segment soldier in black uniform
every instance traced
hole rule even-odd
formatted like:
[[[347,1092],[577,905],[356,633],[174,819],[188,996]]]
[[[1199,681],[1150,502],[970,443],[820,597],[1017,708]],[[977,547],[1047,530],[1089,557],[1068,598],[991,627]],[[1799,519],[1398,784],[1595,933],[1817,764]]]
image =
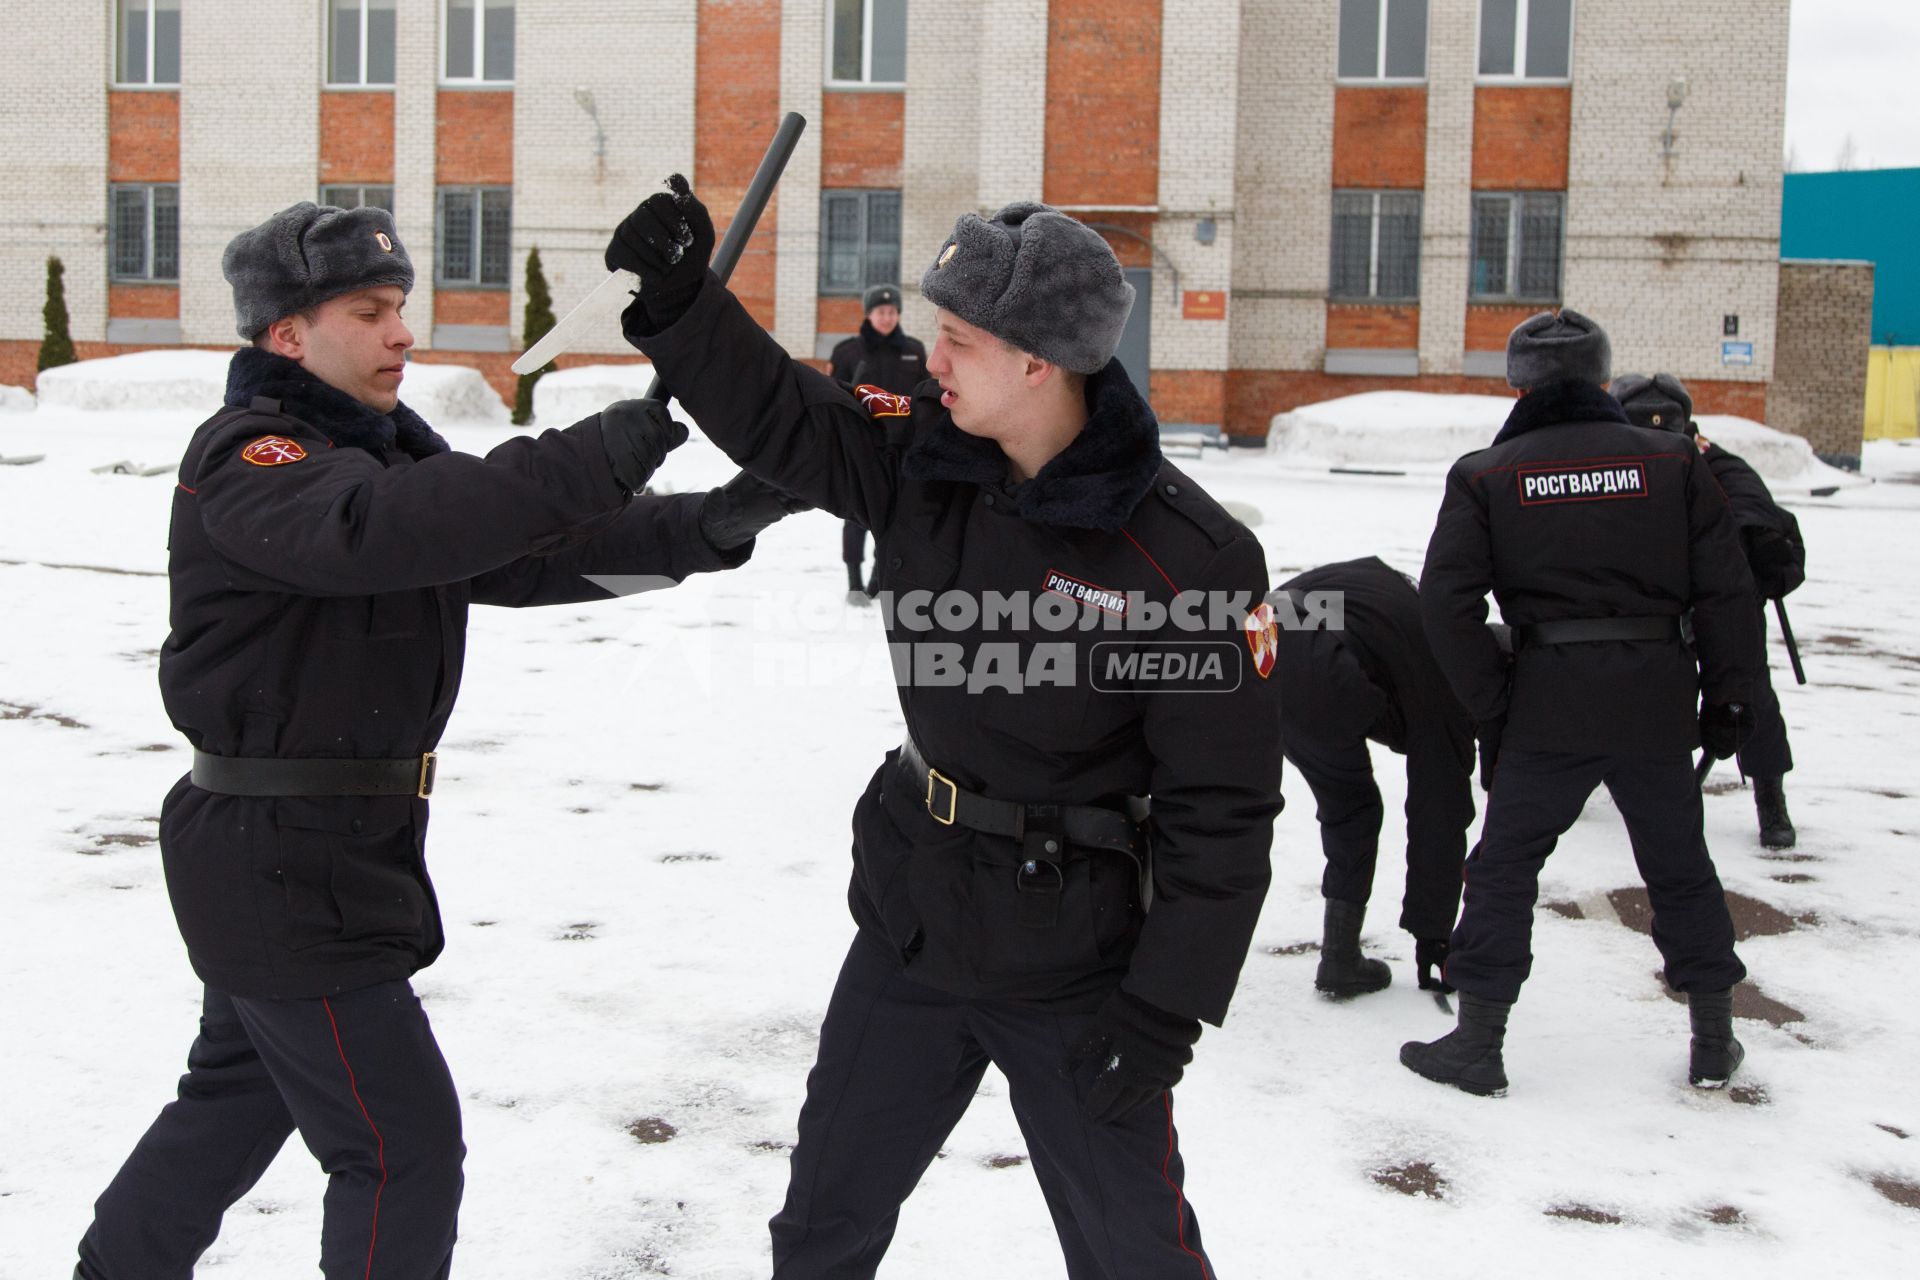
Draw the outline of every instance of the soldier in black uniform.
[[[1703,1088],[1724,1086],[1744,1054],[1731,1029],[1731,987],[1743,977],[1726,902],[1704,839],[1701,796],[1692,774],[1691,750],[1703,744],[1717,759],[1731,756],[1752,725],[1750,702],[1762,659],[1750,578],[1725,498],[1695,448],[1681,436],[1634,427],[1607,392],[1611,349],[1602,329],[1571,310],[1529,318],[1509,338],[1508,379],[1522,394],[1492,447],[1462,457],[1451,471],[1419,587],[1426,634],[1456,694],[1477,723],[1505,722],[1481,839],[1466,863],[1465,906],[1452,938],[1445,978],[1460,991],[1459,1027],[1438,1042],[1403,1045],[1400,1060],[1418,1074],[1477,1093],[1498,1094],[1507,1087],[1501,1051],[1508,1013],[1530,969],[1531,918],[1541,866],[1596,786],[1605,783],[1621,813],[1654,908],[1653,934],[1671,988],[1688,994],[1693,1032],[1689,1079]],[[1510,663],[1484,624],[1489,590],[1514,631],[1515,653]],[[1680,619],[1691,609],[1696,649],[1681,642]]]
[[[859,333],[838,343],[831,354],[830,375],[853,388],[865,386],[907,396],[927,377],[925,347],[900,328],[902,298],[897,286],[882,285],[869,288],[863,296],[864,317]],[[867,605],[881,588],[881,571],[877,559],[872,577],[862,578],[867,530],[859,521],[850,518],[843,521],[843,559],[848,573],[848,603]],[[911,418],[896,418],[877,422],[898,437],[892,444],[903,453],[911,442]]]
[[[1367,744],[1371,739],[1406,757],[1407,875],[1400,924],[1416,941],[1415,957],[1421,989],[1451,991],[1434,969],[1443,965],[1460,900],[1466,831],[1475,814],[1471,791],[1474,751],[1473,725],[1447,685],[1421,629],[1418,595],[1412,580],[1373,557],[1314,568],[1283,583],[1269,598],[1281,617],[1300,624],[1280,627],[1276,678],[1281,684],[1281,726],[1285,755],[1313,791],[1325,857],[1323,939],[1315,987],[1337,999],[1377,991],[1391,984],[1387,963],[1362,956],[1360,935],[1373,882],[1384,811]]]
[[[1805,581],[1805,548],[1796,517],[1777,503],[1761,477],[1743,459],[1698,434],[1691,398],[1683,384],[1671,374],[1629,375],[1616,379],[1612,390],[1635,425],[1681,432],[1695,441],[1728,501],[1760,600],[1762,633],[1766,625],[1765,601],[1783,599]],[[1755,727],[1752,736],[1741,744],[1737,759],[1743,775],[1752,778],[1761,844],[1769,849],[1791,849],[1798,840],[1784,798],[1784,775],[1794,767],[1786,727],[1768,667],[1763,663],[1754,694]]]
[[[193,769],[165,797],[159,833],[169,896],[205,999],[180,1087],[98,1201],[75,1274],[83,1280],[187,1276],[218,1233],[224,1211],[253,1185],[295,1128],[328,1175],[320,1264],[326,1277],[436,1277],[448,1274],[462,1185],[459,1099],[409,977],[440,954],[444,934],[423,854],[438,743],[460,685],[468,606],[576,603],[611,597],[584,574],[653,577],[659,586],[745,561],[755,532],[784,509],[773,491],[748,477],[706,495],[634,496],[685,432],[656,401],[624,401],[563,431],[509,440],[483,458],[458,453],[397,398],[411,337],[399,315],[414,273],[387,211],[296,205],[233,240],[224,257],[245,347],[233,357],[225,406],[195,432],[181,464],[170,526],[171,633],[160,654],[160,683],[168,714],[193,747]]]
[[[940,309],[930,380],[909,397],[867,392],[864,405],[838,383],[788,358],[705,267],[713,236],[707,213],[676,176],[675,194],[650,197],[617,230],[606,260],[643,278],[626,331],[713,440],[749,470],[803,500],[870,526],[889,577],[888,621],[908,739],[880,765],[855,810],[851,905],[858,927],[828,1009],[800,1123],[786,1205],[771,1222],[778,1280],[872,1276],[892,1237],[902,1204],[968,1105],[989,1061],[1002,1069],[1073,1278],[1211,1275],[1183,1183],[1170,1099],[1204,1023],[1222,1021],[1265,893],[1281,763],[1264,558],[1259,544],[1192,481],[1160,457],[1154,418],[1113,355],[1133,299],[1112,250],[1087,226],[1039,204],[962,217],[920,286]],[[867,422],[910,415],[916,439],[904,456]]]

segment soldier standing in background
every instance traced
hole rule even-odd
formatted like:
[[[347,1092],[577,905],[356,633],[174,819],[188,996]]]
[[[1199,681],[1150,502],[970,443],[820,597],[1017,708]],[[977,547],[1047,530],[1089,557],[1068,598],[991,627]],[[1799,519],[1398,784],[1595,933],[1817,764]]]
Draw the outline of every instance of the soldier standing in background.
[[[897,286],[882,285],[869,288],[863,296],[864,318],[859,332],[836,345],[831,356],[830,375],[851,387],[869,386],[898,395],[909,395],[927,378],[925,346],[900,329],[902,296]],[[879,590],[880,566],[877,559],[871,579],[862,575],[867,529],[854,518],[843,522],[843,559],[848,573],[848,603],[867,605]],[[894,445],[903,452],[911,440],[912,418],[904,417],[876,421],[895,437]]]

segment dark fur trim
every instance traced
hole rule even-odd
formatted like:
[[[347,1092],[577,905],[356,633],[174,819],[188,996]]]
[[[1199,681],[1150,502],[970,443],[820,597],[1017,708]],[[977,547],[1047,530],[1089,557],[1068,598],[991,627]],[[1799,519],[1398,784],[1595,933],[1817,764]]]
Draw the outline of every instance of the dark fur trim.
[[[1122,527],[1146,494],[1162,464],[1156,419],[1118,360],[1087,379],[1086,394],[1091,415],[1082,431],[1033,478],[1012,491],[1021,516],[1039,523],[1111,531]],[[918,437],[902,464],[906,474],[919,479],[996,486],[1007,480],[1007,458],[995,442],[963,433],[944,415]]]
[[[1549,426],[1574,423],[1606,422],[1633,425],[1617,401],[1601,387],[1585,381],[1563,381],[1544,385],[1520,397],[1493,443],[1500,444],[1532,430]]]
[[[382,414],[316,377],[297,362],[255,346],[238,349],[230,365],[225,404],[245,408],[258,395],[279,401],[286,412],[321,431],[338,447],[358,447],[376,453],[395,446],[415,459],[450,451],[450,445],[402,402],[389,414]]]

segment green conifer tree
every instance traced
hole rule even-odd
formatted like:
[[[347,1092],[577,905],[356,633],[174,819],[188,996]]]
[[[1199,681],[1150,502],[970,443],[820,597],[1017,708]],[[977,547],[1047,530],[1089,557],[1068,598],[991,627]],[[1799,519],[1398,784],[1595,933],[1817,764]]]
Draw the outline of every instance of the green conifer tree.
[[[525,281],[526,299],[523,316],[523,351],[532,346],[549,332],[556,323],[550,290],[544,275],[537,246],[530,250],[527,261]],[[517,425],[527,425],[533,416],[533,389],[538,380],[557,366],[550,362],[542,367],[518,378],[512,421]]]
[[[58,256],[50,256],[47,261],[46,301],[43,310],[44,332],[37,363],[37,372],[76,362],[77,358],[70,335],[70,324],[64,289],[64,265]]]

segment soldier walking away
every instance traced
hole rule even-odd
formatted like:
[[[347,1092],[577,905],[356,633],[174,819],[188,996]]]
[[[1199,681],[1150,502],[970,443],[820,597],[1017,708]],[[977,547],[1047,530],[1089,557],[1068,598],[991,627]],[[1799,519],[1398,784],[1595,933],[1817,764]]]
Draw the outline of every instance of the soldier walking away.
[[[1719,760],[1731,756],[1752,728],[1750,701],[1762,660],[1749,573],[1725,498],[1696,449],[1680,435],[1634,427],[1607,392],[1611,346],[1599,325],[1571,310],[1532,317],[1512,331],[1507,379],[1522,394],[1492,446],[1459,459],[1451,470],[1419,587],[1426,635],[1457,696],[1477,723],[1505,721],[1481,838],[1466,862],[1464,909],[1452,937],[1445,978],[1460,991],[1459,1026],[1439,1041],[1403,1045],[1400,1060],[1422,1076],[1480,1094],[1501,1094],[1507,1086],[1501,1051],[1509,1012],[1530,970],[1531,915],[1543,863],[1597,785],[1606,785],[1626,823],[1636,863],[1649,892],[1666,982],[1689,998],[1693,1036],[1688,1079],[1704,1089],[1724,1086],[1744,1055],[1731,1027],[1731,988],[1744,976],[1724,895],[1705,842],[1701,799],[1690,752],[1702,744]],[[1489,590],[1515,633],[1510,663],[1485,624]],[[1682,643],[1680,621],[1691,609],[1696,648]]]
[[[989,1062],[1001,1068],[1073,1280],[1212,1275],[1184,1183],[1171,1096],[1205,1023],[1224,1019],[1266,889],[1281,762],[1264,556],[1253,536],[1159,453],[1155,419],[1113,354],[1134,298],[1111,248],[1089,227],[1037,203],[961,217],[920,286],[940,311],[928,382],[914,396],[854,398],[843,386],[788,357],[705,267],[714,238],[707,213],[678,176],[622,223],[607,251],[608,266],[636,270],[644,283],[625,326],[706,433],[745,468],[806,502],[869,526],[888,576],[888,638],[904,664],[898,687],[908,739],[879,766],[855,809],[851,906],[858,927],[827,1010],[799,1124],[786,1203],[771,1222],[777,1280],[873,1277],[893,1236],[902,1205],[973,1098]],[[1199,658],[1221,665],[1221,678],[1163,685],[1142,674]],[[869,420],[912,415],[915,443],[903,455]]]
[[[1671,374],[1627,375],[1615,380],[1612,390],[1635,425],[1680,432],[1694,440],[1728,501],[1758,594],[1763,637],[1766,625],[1765,601],[1781,601],[1805,581],[1805,548],[1796,517],[1778,504],[1757,472],[1739,456],[1698,434],[1691,398],[1682,382]],[[1762,664],[1754,692],[1755,727],[1752,736],[1741,744],[1737,759],[1743,775],[1752,778],[1761,844],[1768,849],[1791,849],[1798,839],[1784,797],[1784,775],[1794,767],[1786,727],[1768,665]]]
[[[910,396],[927,377],[925,346],[900,329],[902,296],[897,286],[881,285],[869,288],[863,296],[864,318],[859,332],[836,345],[831,355],[830,376],[854,388],[873,387],[888,393]],[[865,606],[880,590],[881,567],[877,557],[871,578],[863,576],[867,528],[851,517],[843,522],[843,559],[848,575],[848,602]],[[911,441],[911,417],[880,419],[874,425],[896,434],[895,446],[903,453]]]
[[[1422,630],[1418,595],[1412,580],[1373,556],[1314,568],[1283,583],[1269,598],[1282,618],[1300,619],[1300,625],[1280,627],[1275,677],[1281,685],[1281,729],[1285,755],[1314,793],[1325,860],[1323,942],[1314,986],[1337,999],[1378,991],[1392,982],[1388,964],[1362,955],[1359,938],[1372,888],[1384,811],[1367,744],[1372,740],[1406,757],[1406,883],[1399,923],[1414,939],[1420,989],[1451,992],[1436,969],[1443,966],[1461,895],[1461,872],[1472,818],[1473,725],[1445,681]],[[1340,601],[1337,616],[1316,594],[1331,593]]]
[[[583,574],[650,576],[662,585],[745,562],[755,530],[778,518],[779,496],[750,477],[705,495],[634,497],[685,432],[656,401],[623,401],[567,429],[509,440],[482,458],[456,452],[398,398],[411,338],[400,312],[415,275],[388,212],[298,204],[233,239],[223,258],[245,346],[232,359],[225,405],[193,434],[180,468],[170,527],[171,632],[160,655],[160,685],[168,715],[193,746],[193,769],[165,797],[159,833],[169,898],[204,996],[199,1031],[178,1089],[97,1202],[75,1274],[83,1280],[187,1276],[218,1234],[224,1212],[254,1184],[295,1129],[328,1175],[319,1260],[329,1280],[446,1277],[452,1262],[464,1156],[458,1095],[409,977],[440,954],[444,935],[423,852],[439,742],[459,689],[469,604],[540,605],[611,598]]]

